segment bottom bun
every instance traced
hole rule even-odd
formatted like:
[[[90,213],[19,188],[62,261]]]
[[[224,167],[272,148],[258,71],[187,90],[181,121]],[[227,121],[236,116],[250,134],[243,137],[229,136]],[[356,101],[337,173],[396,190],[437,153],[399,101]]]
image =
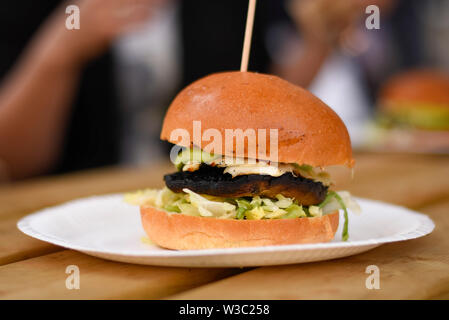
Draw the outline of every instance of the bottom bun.
[[[152,207],[142,206],[140,210],[143,228],[152,242],[164,248],[180,250],[195,249],[226,248],[261,246],[326,242],[333,239],[339,224],[339,211],[319,217],[288,219],[258,220],[238,220],[198,217],[175,213],[168,213]]]

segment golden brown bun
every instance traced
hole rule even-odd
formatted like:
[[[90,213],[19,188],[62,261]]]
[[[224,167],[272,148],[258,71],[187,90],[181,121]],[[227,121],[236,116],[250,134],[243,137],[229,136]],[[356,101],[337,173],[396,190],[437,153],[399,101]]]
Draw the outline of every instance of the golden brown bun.
[[[403,107],[407,103],[413,103],[436,104],[449,107],[449,75],[435,71],[427,70],[415,70],[413,71],[405,72],[391,78],[383,87],[380,92],[380,104],[383,109],[393,109],[397,107]]]
[[[333,239],[339,223],[339,211],[321,217],[309,218],[265,220],[237,220],[197,217],[180,214],[170,214],[152,207],[145,207],[140,208],[143,228],[152,242],[164,248],[180,250],[260,246],[327,242]]]
[[[225,129],[256,130],[267,129],[267,157],[259,156],[258,159],[290,163],[307,164],[313,166],[347,165],[352,167],[353,163],[350,139],[345,125],[335,112],[315,96],[306,90],[290,83],[275,76],[248,72],[225,72],[210,75],[193,83],[180,92],[170,106],[165,117],[161,134],[161,139],[186,147],[200,144],[193,140],[193,121],[201,119],[201,137],[205,130],[214,128],[219,130],[223,138],[223,149],[221,154],[230,155],[235,155],[235,145],[225,151]],[[278,159],[270,158],[269,129],[278,129]],[[188,131],[190,135],[190,141],[184,143],[175,137],[169,137],[176,128],[182,128]],[[238,154],[239,157],[248,157],[248,148],[246,138],[244,155]],[[211,141],[202,140],[201,145],[204,149]]]

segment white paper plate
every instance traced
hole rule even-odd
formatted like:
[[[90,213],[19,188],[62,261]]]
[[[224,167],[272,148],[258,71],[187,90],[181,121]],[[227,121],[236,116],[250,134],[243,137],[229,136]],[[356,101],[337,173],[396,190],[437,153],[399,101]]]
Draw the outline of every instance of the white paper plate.
[[[146,236],[141,226],[139,208],[123,203],[123,195],[116,194],[92,197],[76,200],[54,207],[48,208],[27,216],[18,222],[18,228],[27,235],[53,244],[83,252],[87,254],[111,260],[138,264],[192,267],[236,267],[290,264],[326,260],[344,257],[364,252],[385,243],[406,240],[420,237],[430,233],[434,228],[434,222],[425,215],[414,212],[405,208],[371,200],[357,199],[362,208],[363,213],[359,215],[350,214],[349,225],[350,240],[346,242],[341,241],[341,223],[335,239],[328,243],[243,248],[176,251],[163,249],[154,245],[143,243],[141,239]]]

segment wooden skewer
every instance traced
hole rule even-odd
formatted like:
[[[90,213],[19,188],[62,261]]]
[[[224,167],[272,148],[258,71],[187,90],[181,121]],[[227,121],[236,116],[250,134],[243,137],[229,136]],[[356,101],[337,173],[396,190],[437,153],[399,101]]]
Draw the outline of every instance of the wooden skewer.
[[[240,71],[245,73],[248,69],[248,65],[251,45],[252,32],[254,23],[255,10],[256,6],[256,0],[249,0],[248,12],[247,17],[245,34],[243,48],[241,64]]]

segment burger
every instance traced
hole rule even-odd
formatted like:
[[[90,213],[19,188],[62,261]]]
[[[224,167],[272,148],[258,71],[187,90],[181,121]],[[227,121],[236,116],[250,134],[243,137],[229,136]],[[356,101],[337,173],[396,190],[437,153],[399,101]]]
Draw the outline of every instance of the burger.
[[[181,250],[298,244],[325,242],[333,240],[340,222],[340,208],[343,215],[342,240],[348,240],[348,208],[358,212],[359,208],[348,192],[336,192],[331,190],[333,182],[326,168],[337,165],[352,168],[354,164],[349,136],[345,125],[333,110],[309,92],[275,76],[248,72],[224,72],[207,76],[189,85],[178,94],[166,113],[160,138],[173,144],[171,156],[177,171],[164,176],[165,187],[159,190],[151,189],[126,194],[126,201],[140,206],[142,225],[150,241],[164,248]],[[255,149],[252,142],[255,135]],[[244,137],[239,140],[239,132]]]
[[[415,151],[449,151],[449,75],[438,71],[427,69],[420,69],[401,73],[393,77],[381,88],[378,100],[378,132],[377,139],[380,145],[388,149],[393,149]]]

